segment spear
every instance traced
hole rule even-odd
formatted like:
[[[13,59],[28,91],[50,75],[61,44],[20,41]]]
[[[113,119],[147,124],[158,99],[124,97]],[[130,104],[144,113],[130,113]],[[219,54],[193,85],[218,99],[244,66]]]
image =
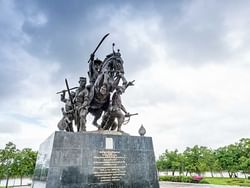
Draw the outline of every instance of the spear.
[[[68,90],[63,90],[58,92],[55,94],[59,94],[67,91]],[[79,88],[77,87],[72,87],[74,88],[69,88],[69,90],[73,90]]]
[[[67,79],[65,77],[65,82],[68,93],[72,106],[73,107],[74,107],[73,99],[72,98],[69,87]],[[74,109],[75,108],[73,108],[73,109]]]

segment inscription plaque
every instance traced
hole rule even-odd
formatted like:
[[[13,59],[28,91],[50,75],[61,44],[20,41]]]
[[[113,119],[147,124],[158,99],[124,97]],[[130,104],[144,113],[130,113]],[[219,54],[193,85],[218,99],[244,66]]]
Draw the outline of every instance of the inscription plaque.
[[[105,139],[106,143],[106,149],[113,149],[113,139],[111,138],[107,138]]]
[[[120,151],[107,150],[103,150],[98,152],[97,156],[94,156],[94,176],[99,179],[100,182],[109,182],[120,181],[122,177],[126,175],[126,165],[127,167],[126,160],[126,156],[121,154]]]

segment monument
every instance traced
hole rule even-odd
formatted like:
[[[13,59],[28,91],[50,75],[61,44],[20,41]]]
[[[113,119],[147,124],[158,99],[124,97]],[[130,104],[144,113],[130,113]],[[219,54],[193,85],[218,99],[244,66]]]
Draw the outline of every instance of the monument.
[[[142,125],[139,131],[140,136],[132,136],[122,131],[122,125],[129,122],[130,117],[134,115],[139,115],[136,113],[132,114],[127,112],[126,108],[123,106],[121,97],[128,87],[134,85],[134,81],[127,81],[124,75],[123,61],[119,50],[115,51],[113,43],[113,52],[107,56],[103,61],[95,58],[95,54],[102,43],[109,34],[107,34],[102,39],[90,57],[89,62],[89,70],[88,72],[89,82],[88,86],[86,77],[80,77],[78,87],[70,88],[67,79],[65,79],[66,89],[56,93],[61,95],[61,101],[65,103],[65,107],[62,110],[63,117],[58,124],[59,131],[55,132],[40,145],[32,184],[32,188],[159,188],[158,178],[155,161],[152,138],[143,135],[147,132]],[[93,125],[97,127],[97,131],[86,131],[86,116],[90,114],[94,115]],[[73,124],[75,124],[77,132],[74,132]],[[68,96],[66,99],[66,92]],[[97,122],[101,120],[100,124]]]

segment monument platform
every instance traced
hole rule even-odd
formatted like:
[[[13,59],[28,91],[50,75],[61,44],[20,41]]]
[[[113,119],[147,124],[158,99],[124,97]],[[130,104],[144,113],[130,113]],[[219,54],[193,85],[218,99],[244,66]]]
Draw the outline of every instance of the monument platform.
[[[159,188],[153,145],[151,137],[137,136],[131,136],[127,134],[114,131],[102,131],[78,133],[56,131],[40,145],[36,166],[33,178],[32,188]]]

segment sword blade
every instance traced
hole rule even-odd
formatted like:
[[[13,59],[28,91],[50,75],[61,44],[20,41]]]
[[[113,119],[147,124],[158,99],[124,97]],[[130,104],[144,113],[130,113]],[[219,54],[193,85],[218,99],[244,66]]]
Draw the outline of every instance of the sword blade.
[[[102,39],[99,43],[95,50],[94,50],[93,54],[95,54],[95,53],[98,49],[102,43],[105,39],[110,33],[107,33]]]
[[[92,54],[95,54],[98,49],[102,43],[105,39],[110,33],[107,33],[101,40],[97,46]],[[89,63],[91,59],[89,59],[88,62]]]

